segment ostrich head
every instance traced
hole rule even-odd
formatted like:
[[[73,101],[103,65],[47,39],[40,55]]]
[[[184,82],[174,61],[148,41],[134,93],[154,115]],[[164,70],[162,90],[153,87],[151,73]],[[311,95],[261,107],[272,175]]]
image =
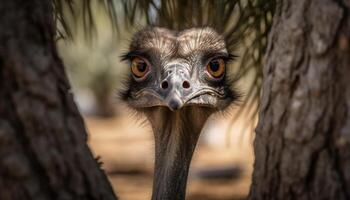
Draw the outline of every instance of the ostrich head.
[[[236,100],[237,95],[232,89],[226,73],[226,65],[232,58],[226,47],[223,37],[211,28],[193,28],[178,32],[162,28],[147,28],[136,33],[131,42],[129,50],[122,58],[130,62],[130,75],[125,89],[122,93],[123,100],[133,109],[137,112],[145,114],[153,129],[155,141],[155,169],[152,198],[158,200],[185,199],[186,185],[189,166],[199,135],[205,122],[212,113],[223,110]]]

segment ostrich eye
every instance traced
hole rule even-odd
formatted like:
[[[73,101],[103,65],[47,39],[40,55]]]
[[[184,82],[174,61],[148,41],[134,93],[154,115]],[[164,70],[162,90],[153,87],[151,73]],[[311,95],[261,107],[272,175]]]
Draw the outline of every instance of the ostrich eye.
[[[219,78],[223,76],[225,72],[225,63],[223,59],[215,59],[211,61],[210,61],[207,66],[207,70],[210,75],[215,78]]]
[[[131,70],[133,74],[136,78],[141,78],[145,76],[149,70],[149,67],[146,62],[142,59],[138,57],[134,58],[133,58],[131,62]]]

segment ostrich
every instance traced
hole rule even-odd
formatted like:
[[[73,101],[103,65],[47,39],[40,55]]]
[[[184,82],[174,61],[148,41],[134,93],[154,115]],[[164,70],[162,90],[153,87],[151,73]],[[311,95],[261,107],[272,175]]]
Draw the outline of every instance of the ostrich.
[[[225,44],[224,38],[213,29],[208,27],[204,28],[192,28],[178,32],[158,27],[144,29],[135,34],[131,42],[128,52],[122,56],[122,60],[129,61],[131,72],[126,84],[125,90],[121,92],[122,99],[136,112],[144,114],[151,124],[155,141],[155,169],[153,185],[152,200],[180,200],[185,199],[187,177],[192,156],[201,130],[209,116],[215,112],[224,110],[238,98],[237,93],[233,90],[226,74],[226,64],[234,57],[228,51]]]

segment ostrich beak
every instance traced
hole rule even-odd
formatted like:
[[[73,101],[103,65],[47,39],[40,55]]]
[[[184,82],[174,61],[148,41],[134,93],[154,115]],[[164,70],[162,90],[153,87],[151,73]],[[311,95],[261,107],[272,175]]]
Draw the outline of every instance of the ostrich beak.
[[[224,108],[230,104],[231,100],[231,96],[226,94],[231,94],[223,86],[217,87],[204,83],[195,75],[191,78],[191,71],[189,65],[178,63],[165,66],[160,79],[150,86],[146,86],[142,89],[135,92],[131,92],[131,97],[128,102],[133,108],[143,108],[159,106],[168,108],[171,111],[175,111],[180,110],[187,106],[207,107],[215,109],[220,108]]]
[[[171,111],[173,111],[181,109],[187,101],[191,93],[193,93],[193,89],[191,86],[190,72],[188,68],[184,65],[178,64],[174,64],[167,66],[164,74],[166,76],[162,81],[160,86],[162,91],[160,92],[163,97],[164,102]]]
[[[167,100],[166,98],[166,103],[169,109],[172,111],[178,110],[182,108],[184,104],[182,97],[176,92],[168,96]]]

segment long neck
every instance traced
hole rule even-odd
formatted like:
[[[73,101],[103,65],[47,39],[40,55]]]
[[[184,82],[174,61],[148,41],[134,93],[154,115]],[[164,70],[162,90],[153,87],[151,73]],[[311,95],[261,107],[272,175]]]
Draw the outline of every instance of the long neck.
[[[148,115],[153,128],[155,140],[155,171],[154,176],[152,200],[181,200],[185,199],[187,178],[191,160],[197,141],[203,126],[209,115],[206,111],[188,107],[178,111],[172,112],[166,108],[160,108]]]

